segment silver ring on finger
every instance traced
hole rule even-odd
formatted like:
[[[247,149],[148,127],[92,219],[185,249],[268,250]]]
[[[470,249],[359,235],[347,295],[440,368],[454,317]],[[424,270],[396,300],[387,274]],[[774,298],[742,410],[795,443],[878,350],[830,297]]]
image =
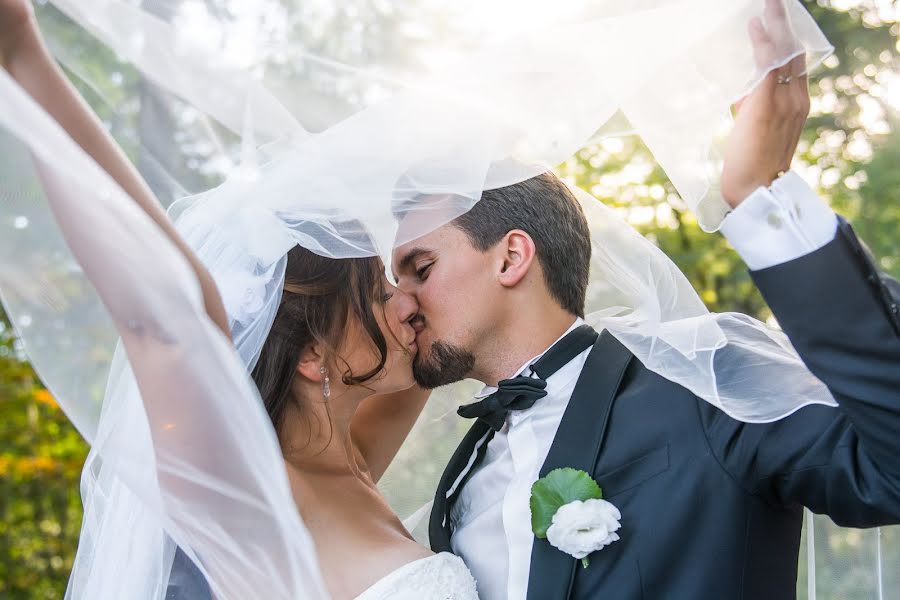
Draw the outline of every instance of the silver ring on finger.
[[[779,84],[789,84],[793,80],[793,76],[789,75],[783,75],[779,74],[777,77],[776,82]]]

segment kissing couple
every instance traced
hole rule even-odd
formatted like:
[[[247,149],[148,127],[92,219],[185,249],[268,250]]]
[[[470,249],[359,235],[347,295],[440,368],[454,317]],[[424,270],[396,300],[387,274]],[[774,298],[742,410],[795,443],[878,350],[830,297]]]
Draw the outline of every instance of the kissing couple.
[[[108,313],[117,336],[99,411],[87,399],[58,393],[62,407],[93,445],[82,482],[86,519],[67,595],[77,598],[272,598],[447,599],[644,598],[794,598],[803,506],[846,526],[867,527],[900,523],[900,285],[879,273],[847,222],[835,215],[789,167],[809,110],[805,52],[798,52],[788,10],[780,0],[768,0],[747,31],[760,78],[738,108],[718,178],[723,208],[720,229],[741,255],[787,338],[743,314],[710,315],[673,263],[598,201],[531,162],[507,160],[509,151],[462,157],[459,143],[484,123],[437,122],[455,154],[436,165],[420,152],[401,169],[387,169],[402,144],[376,152],[351,151],[341,131],[395,122],[411,107],[409,96],[373,108],[202,195],[175,202],[167,214],[140,175],[54,63],[25,0],[0,0],[1,116],[8,165],[0,174],[5,214],[28,214],[37,234],[8,239],[3,256],[54,257],[52,239],[61,238],[82,272],[50,259],[39,270],[5,269],[0,280],[5,309],[13,316],[40,309],[40,285],[73,295],[60,277],[85,277]],[[439,479],[428,523],[429,546],[417,543],[377,486],[425,407],[431,389],[472,378],[485,386],[458,414],[473,421]],[[79,356],[42,352],[37,333],[21,329],[26,349],[51,390],[66,388],[59,374]],[[78,314],[36,322],[36,326],[83,332]],[[339,164],[345,176],[333,177],[334,145],[360,162]],[[17,189],[40,189],[39,200],[14,194]],[[477,159],[483,170],[453,169]],[[392,225],[377,226],[387,205]],[[696,569],[715,557],[716,569]],[[417,130],[389,130],[400,138]]]

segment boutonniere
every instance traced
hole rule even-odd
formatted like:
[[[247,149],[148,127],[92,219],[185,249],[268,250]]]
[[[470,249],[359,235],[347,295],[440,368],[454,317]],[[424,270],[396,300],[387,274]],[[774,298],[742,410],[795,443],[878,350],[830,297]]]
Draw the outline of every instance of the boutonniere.
[[[548,540],[551,545],[581,561],[584,568],[589,565],[588,555],[620,539],[616,532],[620,527],[621,514],[613,504],[602,499],[602,490],[587,472],[570,468],[558,468],[539,479],[532,486],[530,502],[533,532],[537,538]]]

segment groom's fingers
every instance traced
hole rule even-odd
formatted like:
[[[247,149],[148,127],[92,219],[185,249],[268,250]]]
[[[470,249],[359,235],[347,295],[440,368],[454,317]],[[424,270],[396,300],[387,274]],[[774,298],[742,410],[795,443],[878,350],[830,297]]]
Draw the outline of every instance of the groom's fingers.
[[[797,54],[787,64],[776,70],[775,78],[788,78],[790,83],[780,85],[791,99],[791,108],[797,111],[808,113],[809,97],[806,70],[806,56],[802,45],[794,34],[783,0],[766,0],[764,14],[766,29],[774,47],[775,56],[773,60],[780,61],[792,55]]]
[[[784,65],[774,70],[770,77],[777,81],[787,78],[789,83],[778,84],[778,99],[790,98],[786,107],[792,112],[808,114],[809,97],[806,72],[806,57],[802,47],[793,32],[783,0],[766,0],[764,12],[765,26],[772,48],[771,62],[766,68],[794,54],[800,52]]]
[[[770,68],[773,63],[775,56],[775,48],[773,43],[759,17],[755,17],[748,23],[748,31],[752,44],[755,62],[759,70],[764,72]],[[753,93],[738,100],[733,107],[735,116],[741,112],[743,106]],[[768,73],[762,84],[763,87],[770,88],[773,84],[773,73]]]
[[[772,62],[781,62],[798,53],[803,51],[802,45],[796,37],[792,29],[789,17],[784,4],[784,0],[765,0],[764,18],[765,30],[773,47]],[[779,75],[791,77],[795,79],[805,74],[805,57],[801,55],[793,58],[786,64],[778,69]]]
[[[794,35],[782,0],[766,0],[764,12],[765,27],[776,49],[779,54],[778,58],[784,58],[795,50],[797,46],[797,42]]]
[[[776,57],[776,49],[772,39],[764,26],[760,18],[754,17],[750,22],[748,28],[750,38],[751,38],[755,60],[759,69],[766,70],[770,68],[774,62]]]
[[[748,23],[748,31],[752,44],[755,61],[761,72],[769,71],[760,92],[775,101],[785,113],[801,113],[809,103],[805,58],[805,53],[801,53],[780,67],[772,68],[779,62],[802,48],[794,36],[782,0],[766,0],[764,13],[765,25],[761,17],[755,17]],[[740,103],[734,108],[740,112]]]

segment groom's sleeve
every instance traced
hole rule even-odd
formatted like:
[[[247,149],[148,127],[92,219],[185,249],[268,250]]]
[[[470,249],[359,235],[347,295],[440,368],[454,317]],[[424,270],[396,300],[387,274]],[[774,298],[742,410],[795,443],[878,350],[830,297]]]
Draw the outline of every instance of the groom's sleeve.
[[[822,248],[835,238],[838,221],[836,215],[796,173],[789,171],[777,179],[768,187],[760,187],[726,216],[721,225],[721,231],[751,270],[759,270],[787,262]]]
[[[808,406],[781,420],[767,424],[742,424],[717,411],[705,412],[704,422],[711,448],[725,469],[750,493],[781,504],[802,504],[819,513],[827,513],[840,525],[863,527],[900,522],[900,313],[900,284],[880,275],[848,224],[840,220],[833,240],[818,250],[781,264],[750,273],[785,332],[812,373],[825,383],[839,407]]]

